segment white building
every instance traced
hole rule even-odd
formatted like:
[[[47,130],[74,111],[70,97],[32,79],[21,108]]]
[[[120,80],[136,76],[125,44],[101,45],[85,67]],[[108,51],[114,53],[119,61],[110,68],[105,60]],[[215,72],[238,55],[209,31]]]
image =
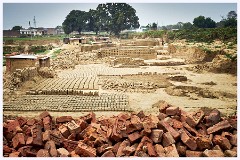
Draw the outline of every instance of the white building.
[[[34,28],[32,29],[20,29],[20,34],[23,35],[34,35],[32,36],[41,35],[39,36],[44,35],[44,30],[42,29],[38,29]]]

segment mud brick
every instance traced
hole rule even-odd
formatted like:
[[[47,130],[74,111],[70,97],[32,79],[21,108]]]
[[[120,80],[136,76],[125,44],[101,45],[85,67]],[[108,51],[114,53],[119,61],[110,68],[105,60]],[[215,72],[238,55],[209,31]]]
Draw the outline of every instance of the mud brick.
[[[184,128],[194,136],[200,136],[200,134],[193,128],[185,122],[181,123],[183,124]]]
[[[38,151],[36,156],[39,157],[50,157],[50,155],[48,151],[49,150],[43,149],[41,149]]]
[[[204,112],[201,110],[191,113],[187,114],[186,122],[192,127],[195,127],[198,123],[199,125],[199,123],[202,119],[204,116]]]
[[[21,147],[25,145],[25,138],[23,133],[17,133],[13,138],[12,140],[13,144],[13,146],[15,149]]]
[[[182,131],[181,135],[181,139],[184,144],[192,150],[196,150],[197,149],[197,145],[196,141],[192,138],[188,136],[188,134],[184,131]]]
[[[56,119],[56,123],[62,123],[69,122],[73,120],[72,116],[60,116],[62,117],[57,117]]]
[[[61,136],[61,133],[55,131],[54,133],[53,130],[50,134],[50,140],[53,140],[55,144],[59,146],[60,145],[63,143],[63,140]]]
[[[172,127],[176,129],[180,129],[184,127],[183,126],[182,122],[179,121],[175,119],[172,119],[172,125],[173,123]]]
[[[77,141],[67,140],[65,140],[67,139],[63,140],[64,149],[65,148],[70,152],[74,151],[78,145],[78,142]]]
[[[198,128],[197,132],[202,135],[207,135],[207,129],[206,125],[200,122],[197,126],[196,128]]]
[[[213,139],[213,143],[220,146],[223,150],[230,150],[232,146],[231,145],[228,139],[219,135],[215,135]]]
[[[81,142],[79,142],[78,145],[75,150],[76,154],[81,155],[79,156],[90,157],[96,157],[96,149],[89,146]]]
[[[171,134],[168,132],[164,133],[163,136],[162,143],[164,147],[166,147],[170,145],[175,143],[175,141]]]
[[[16,120],[9,122],[6,127],[7,127],[7,131],[10,132],[16,132],[16,127],[20,126],[19,122]]]
[[[15,152],[9,154],[9,157],[20,157],[21,153],[19,151],[15,151]]]
[[[110,151],[106,151],[101,157],[115,157],[115,153],[114,155],[113,151],[109,150]]]
[[[219,122],[220,120],[220,111],[216,109],[212,110],[208,116],[205,116],[206,124],[206,126],[210,127],[211,126]]]
[[[166,118],[168,116],[165,114],[160,112],[157,117],[158,117],[159,120],[162,120]]]
[[[169,133],[170,131],[170,133],[174,139],[174,140],[178,140],[180,136],[180,134],[174,129],[166,122],[162,121],[160,121],[160,125],[164,127]]]
[[[203,156],[206,157],[224,157],[224,153],[220,150],[210,150],[206,149],[203,153]]]
[[[227,120],[224,120],[216,124],[211,127],[208,128],[207,131],[208,134],[219,132],[225,130],[227,130],[231,128],[231,126]]]
[[[47,141],[44,147],[44,149],[48,150],[51,157],[57,157],[58,155],[58,154],[55,143],[53,142],[55,141],[49,140],[51,141]]]
[[[160,102],[159,109],[160,107],[159,112],[162,113],[166,113],[166,109],[171,106],[166,102],[162,102],[161,104]]]
[[[17,122],[18,120],[19,124],[21,127],[27,123],[27,119],[23,117],[17,117]]]
[[[80,126],[78,124],[77,125],[73,119],[71,122],[66,123],[66,125],[68,128],[70,132],[70,133],[74,133],[77,134],[81,132],[82,131]]]
[[[27,157],[27,152],[29,152],[32,147],[33,146],[25,146],[18,149],[18,150],[21,154],[21,156],[26,157]]]
[[[186,157],[202,157],[203,153],[202,151],[195,151],[187,150],[186,153]]]
[[[160,157],[165,157],[165,152],[163,146],[159,144],[157,144],[154,146],[157,156]]]
[[[89,124],[85,121],[81,119],[80,118],[77,122],[77,123],[80,127],[82,131],[83,130],[88,127]]]
[[[130,142],[128,140],[124,140],[120,145],[117,152],[116,157],[120,157],[126,155],[124,153],[124,149],[128,146],[130,146]]]
[[[236,134],[234,135],[230,135],[229,142],[230,140],[231,145],[236,146],[237,146],[237,135]]]
[[[74,151],[70,152],[70,157],[81,157],[79,155],[75,153],[75,149]]]
[[[57,151],[61,158],[62,157],[67,157],[71,154],[64,148],[61,148],[57,149]]]
[[[186,147],[181,141],[177,143],[176,142],[176,147],[178,152],[180,156],[186,156],[187,145]]]
[[[50,116],[45,117],[43,118],[43,122],[44,130],[46,131],[47,130],[51,130],[52,128],[52,121]]]
[[[123,142],[119,142],[114,145],[112,150],[115,155],[116,155],[121,143]]]
[[[27,125],[30,126],[34,125],[36,121],[35,119],[28,119],[27,121]]]
[[[50,112],[45,111],[43,112],[39,115],[40,120],[41,119],[42,119],[48,116],[50,116],[51,117],[49,113]]]
[[[32,144],[38,146],[42,146],[43,145],[42,138],[42,127],[39,125],[34,125],[33,127],[32,125],[31,131],[33,139],[33,140]]]
[[[163,131],[164,130],[157,129],[153,129],[151,133],[150,138],[154,143],[160,143],[162,139]]]
[[[141,138],[141,136],[139,132],[137,131],[133,133],[128,135],[128,138],[131,143],[133,143],[140,138]]]
[[[153,145],[151,144],[153,143],[147,143],[147,150],[150,157],[156,157],[157,155],[157,154]]]
[[[170,116],[178,115],[180,110],[179,111],[179,107],[169,107],[166,109],[166,113],[169,117]]]
[[[127,147],[123,149],[123,152],[125,156],[129,156],[134,153],[136,149],[135,148],[131,146],[132,147],[128,146]]]
[[[179,155],[176,148],[175,144],[173,144],[164,148],[166,156],[167,157],[179,157]]]
[[[42,133],[43,140],[42,138],[43,142],[45,142],[50,140],[50,135],[51,131],[49,130],[48,130]]]
[[[224,153],[225,157],[237,157],[237,152],[229,150],[225,150]]]
[[[211,149],[212,147],[212,142],[209,138],[205,137],[197,137],[196,140],[197,145],[200,150]]]
[[[68,138],[68,137],[70,134],[69,130],[67,129],[69,128],[64,125],[62,125],[58,128],[62,135],[66,138]]]
[[[141,109],[141,111],[137,113],[137,116],[141,119],[145,117],[145,115],[143,111]]]

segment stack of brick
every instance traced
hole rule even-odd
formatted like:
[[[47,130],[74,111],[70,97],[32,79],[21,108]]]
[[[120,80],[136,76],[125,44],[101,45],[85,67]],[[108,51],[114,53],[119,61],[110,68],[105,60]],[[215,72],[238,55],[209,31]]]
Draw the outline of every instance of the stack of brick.
[[[3,145],[3,153],[5,157],[97,157],[129,157],[133,156],[144,157],[231,157],[237,157],[237,117],[221,117],[219,111],[215,109],[206,115],[201,110],[190,113],[186,113],[178,107],[172,106],[164,102],[161,106],[159,116],[150,115],[146,116],[142,111],[138,113],[121,113],[117,116],[113,116],[109,118],[102,116],[97,119],[94,113],[90,113],[85,116],[74,118],[70,116],[63,116],[54,118],[46,111],[41,114],[37,118],[27,119],[22,117],[18,117],[13,120],[5,120],[3,127],[4,136]]]

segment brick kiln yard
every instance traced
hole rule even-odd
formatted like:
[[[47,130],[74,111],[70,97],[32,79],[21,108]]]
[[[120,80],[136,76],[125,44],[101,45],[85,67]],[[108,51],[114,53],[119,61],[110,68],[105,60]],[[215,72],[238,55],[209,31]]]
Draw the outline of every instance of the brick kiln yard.
[[[222,55],[217,54],[209,60],[209,55],[195,46],[184,42],[161,46],[161,42],[156,39],[146,39],[144,40],[118,41],[109,47],[105,45],[92,46],[79,44],[64,44],[58,47],[61,51],[57,56],[51,58],[51,68],[44,67],[39,69],[31,67],[15,71],[10,74],[4,72],[4,101],[3,105],[4,123],[4,131],[13,135],[6,138],[5,155],[18,156],[57,156],[53,153],[46,151],[46,145],[51,148],[54,144],[46,139],[30,140],[26,138],[26,143],[21,141],[23,135],[27,136],[27,128],[31,128],[30,120],[23,119],[24,123],[8,120],[16,117],[35,118],[40,115],[42,121],[45,135],[49,127],[65,139],[54,148],[58,156],[106,156],[194,156],[236,156],[236,125],[236,117],[227,121],[224,117],[237,115],[237,79],[236,74],[229,74],[229,69],[234,71],[234,63],[230,67],[223,64],[230,62]],[[135,129],[126,133],[117,132],[118,128],[114,127],[114,132],[108,133],[107,128],[111,128],[111,124],[122,125],[128,128],[135,116],[140,121],[138,126],[134,124]],[[110,117],[108,121],[112,120],[107,127],[99,121],[95,121],[91,118],[85,122],[87,112],[95,112],[97,119],[116,116],[114,121]],[[99,140],[88,132],[91,125],[98,129],[98,134],[107,135],[109,140]],[[188,113],[193,113],[202,109],[199,120],[187,121],[183,120],[181,116],[189,117]],[[41,143],[38,153],[25,146],[26,152],[18,149],[26,144],[34,147],[37,142]],[[67,123],[74,123],[75,127],[80,125],[80,139]],[[218,118],[211,119],[214,123],[206,125],[206,116],[216,116],[216,111]],[[144,127],[146,120],[150,118],[155,124],[148,129]],[[53,117],[60,117],[67,116],[72,118],[57,123]],[[78,147],[75,151],[66,147],[69,141]],[[31,126],[37,130],[41,130],[41,124],[33,122]],[[79,116],[83,116],[84,126],[79,121]],[[206,139],[196,140],[204,134]],[[206,146],[200,147],[203,140]],[[169,113],[165,112],[169,106]],[[224,132],[227,128],[231,132]],[[129,114],[120,114],[122,111]],[[183,116],[178,107],[182,109]],[[78,120],[70,122],[73,118]],[[145,41],[148,46],[143,46]],[[138,111],[143,111],[142,116]],[[135,57],[139,52],[139,58]],[[102,145],[106,147],[98,149]],[[229,145],[224,144],[227,140]],[[86,151],[89,146],[90,152]],[[204,124],[203,128],[198,126]],[[28,136],[32,137],[30,131]],[[96,126],[100,125],[101,130]],[[48,111],[50,116],[44,111]],[[220,126],[216,126],[211,128],[215,124]],[[45,145],[45,150],[41,146]],[[219,145],[221,149],[216,149]],[[75,140],[84,140],[78,142]],[[145,55],[144,48],[147,52]],[[9,126],[13,126],[10,130]],[[40,131],[36,131],[38,135]]]

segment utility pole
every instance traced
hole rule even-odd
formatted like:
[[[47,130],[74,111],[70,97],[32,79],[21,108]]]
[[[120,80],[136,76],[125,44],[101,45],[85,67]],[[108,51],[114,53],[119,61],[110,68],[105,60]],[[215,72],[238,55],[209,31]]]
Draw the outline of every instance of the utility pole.
[[[36,22],[35,15],[33,20],[34,24],[35,29],[36,27]]]
[[[32,39],[32,33],[31,24],[29,20],[29,25],[31,37],[31,41]]]

